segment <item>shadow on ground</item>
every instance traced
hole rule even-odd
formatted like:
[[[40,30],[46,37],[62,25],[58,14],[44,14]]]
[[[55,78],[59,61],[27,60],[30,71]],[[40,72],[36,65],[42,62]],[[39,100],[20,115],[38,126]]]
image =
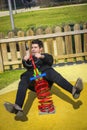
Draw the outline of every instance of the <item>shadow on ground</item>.
[[[60,90],[62,89],[60,89],[56,86],[54,85],[51,90],[51,94],[54,95],[55,95],[61,99],[62,100],[72,105],[73,109],[79,109],[82,104],[83,104],[81,100],[79,100],[77,101],[72,98],[63,92]],[[29,91],[28,94],[28,96],[25,104],[23,109],[24,113],[24,116],[20,118],[17,118],[15,115],[15,120],[19,121],[17,120],[26,121],[28,120],[27,115],[29,112],[34,101],[36,97],[36,93],[35,93],[31,91]]]

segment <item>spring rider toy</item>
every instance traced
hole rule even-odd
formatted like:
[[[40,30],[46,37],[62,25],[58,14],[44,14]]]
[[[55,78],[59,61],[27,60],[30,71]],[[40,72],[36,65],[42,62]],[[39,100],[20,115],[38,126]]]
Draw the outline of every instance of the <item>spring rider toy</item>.
[[[29,80],[33,81],[31,80],[35,80],[35,89],[37,96],[37,97],[39,101],[38,110],[39,108],[39,114],[50,114],[55,113],[55,110],[52,99],[49,86],[48,82],[42,77],[45,77],[46,75],[46,73],[41,73],[36,66],[32,56],[31,54],[30,59],[32,62],[32,63],[34,70],[34,76],[29,79]]]

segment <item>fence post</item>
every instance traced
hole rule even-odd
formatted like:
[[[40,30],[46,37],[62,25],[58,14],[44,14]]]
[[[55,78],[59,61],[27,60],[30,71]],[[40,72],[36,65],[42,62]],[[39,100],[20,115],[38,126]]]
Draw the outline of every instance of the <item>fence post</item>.
[[[76,54],[78,53],[82,53],[82,47],[81,38],[81,34],[78,34],[74,35],[75,44],[75,48]],[[75,24],[74,27],[74,31],[79,30],[80,30],[80,25],[79,24]],[[82,61],[84,59],[80,56],[75,59],[78,61]]]
[[[72,41],[72,36],[65,36],[65,46],[66,54],[73,54]],[[66,32],[71,31],[71,29],[69,25],[65,25],[64,28],[65,33]],[[73,58],[68,58],[67,61],[69,62],[73,62]]]
[[[56,44],[57,57],[61,55],[64,55],[65,53],[65,45],[63,37],[60,36],[55,38]],[[60,26],[56,26],[54,30],[55,33],[61,33],[62,32],[62,28]],[[61,63],[65,62],[65,59],[59,59],[55,62]]]
[[[1,43],[0,46],[0,72],[3,72],[4,71],[3,58],[2,54]],[[0,38],[1,40],[4,36],[4,34],[2,33],[0,33]]]
[[[1,49],[1,44],[0,47],[0,72],[3,72],[4,71],[3,62]]]
[[[20,41],[19,44],[20,51],[21,59],[25,56],[26,52],[25,43],[25,41]],[[22,31],[18,31],[17,35],[19,36],[17,37],[24,37],[24,32]]]
[[[84,52],[87,52],[87,33],[85,33],[84,36]],[[87,24],[84,24],[83,27],[83,29],[87,29]],[[87,60],[87,56],[85,56],[85,60]]]
[[[47,38],[46,40],[47,44],[48,52],[49,53],[53,55],[54,55],[53,44],[53,38]],[[52,30],[51,27],[47,27],[45,30],[45,34],[52,34]]]
[[[35,35],[40,35],[44,34],[43,29],[42,28],[38,28],[36,31]],[[47,52],[45,50],[46,47],[44,46],[46,45],[43,39],[40,40],[43,42],[43,47],[44,45],[43,50],[43,52]]]
[[[33,36],[34,35],[34,31],[31,29],[30,29],[26,32],[26,36]],[[26,43],[29,48],[30,49],[31,49],[30,44],[31,46],[31,40],[27,41]]]
[[[10,42],[12,43],[9,43],[10,50],[11,60],[12,62],[17,61],[17,54],[16,43],[14,42]],[[8,34],[8,38],[14,38],[15,35],[14,32],[9,32]],[[11,66],[13,67],[11,68],[15,69],[19,67],[19,65],[15,64]]]

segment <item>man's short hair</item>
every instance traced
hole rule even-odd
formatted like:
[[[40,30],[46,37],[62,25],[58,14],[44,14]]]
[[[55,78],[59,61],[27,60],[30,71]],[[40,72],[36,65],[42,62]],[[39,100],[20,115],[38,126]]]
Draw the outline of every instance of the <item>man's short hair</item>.
[[[39,48],[43,48],[43,42],[41,40],[37,39],[36,39],[31,42],[31,46],[33,44],[38,44]]]

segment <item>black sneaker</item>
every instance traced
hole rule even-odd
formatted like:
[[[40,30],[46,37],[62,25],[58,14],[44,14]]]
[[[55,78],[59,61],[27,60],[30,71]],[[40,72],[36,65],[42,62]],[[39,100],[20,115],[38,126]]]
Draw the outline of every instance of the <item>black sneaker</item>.
[[[13,113],[17,114],[19,111],[23,111],[22,108],[20,108],[17,104],[13,104],[9,102],[5,102],[4,105],[7,111],[11,112],[9,113]]]
[[[15,120],[20,121],[18,120],[23,121],[27,121],[28,119],[26,115],[26,113],[25,115],[23,111],[18,111],[15,117]]]
[[[7,102],[5,102],[4,105],[7,111],[9,111],[11,113],[15,113],[16,112],[14,106],[14,104]]]
[[[83,90],[83,84],[82,79],[78,78],[74,87],[73,90],[72,94],[74,99],[78,99],[82,90]]]
[[[27,120],[26,114],[25,116],[24,113],[22,109],[16,104],[8,103],[10,102],[5,102],[4,105],[6,109],[8,112],[16,114],[15,119],[18,120]]]
[[[24,112],[19,110],[16,114],[16,118],[20,118],[24,117]]]

